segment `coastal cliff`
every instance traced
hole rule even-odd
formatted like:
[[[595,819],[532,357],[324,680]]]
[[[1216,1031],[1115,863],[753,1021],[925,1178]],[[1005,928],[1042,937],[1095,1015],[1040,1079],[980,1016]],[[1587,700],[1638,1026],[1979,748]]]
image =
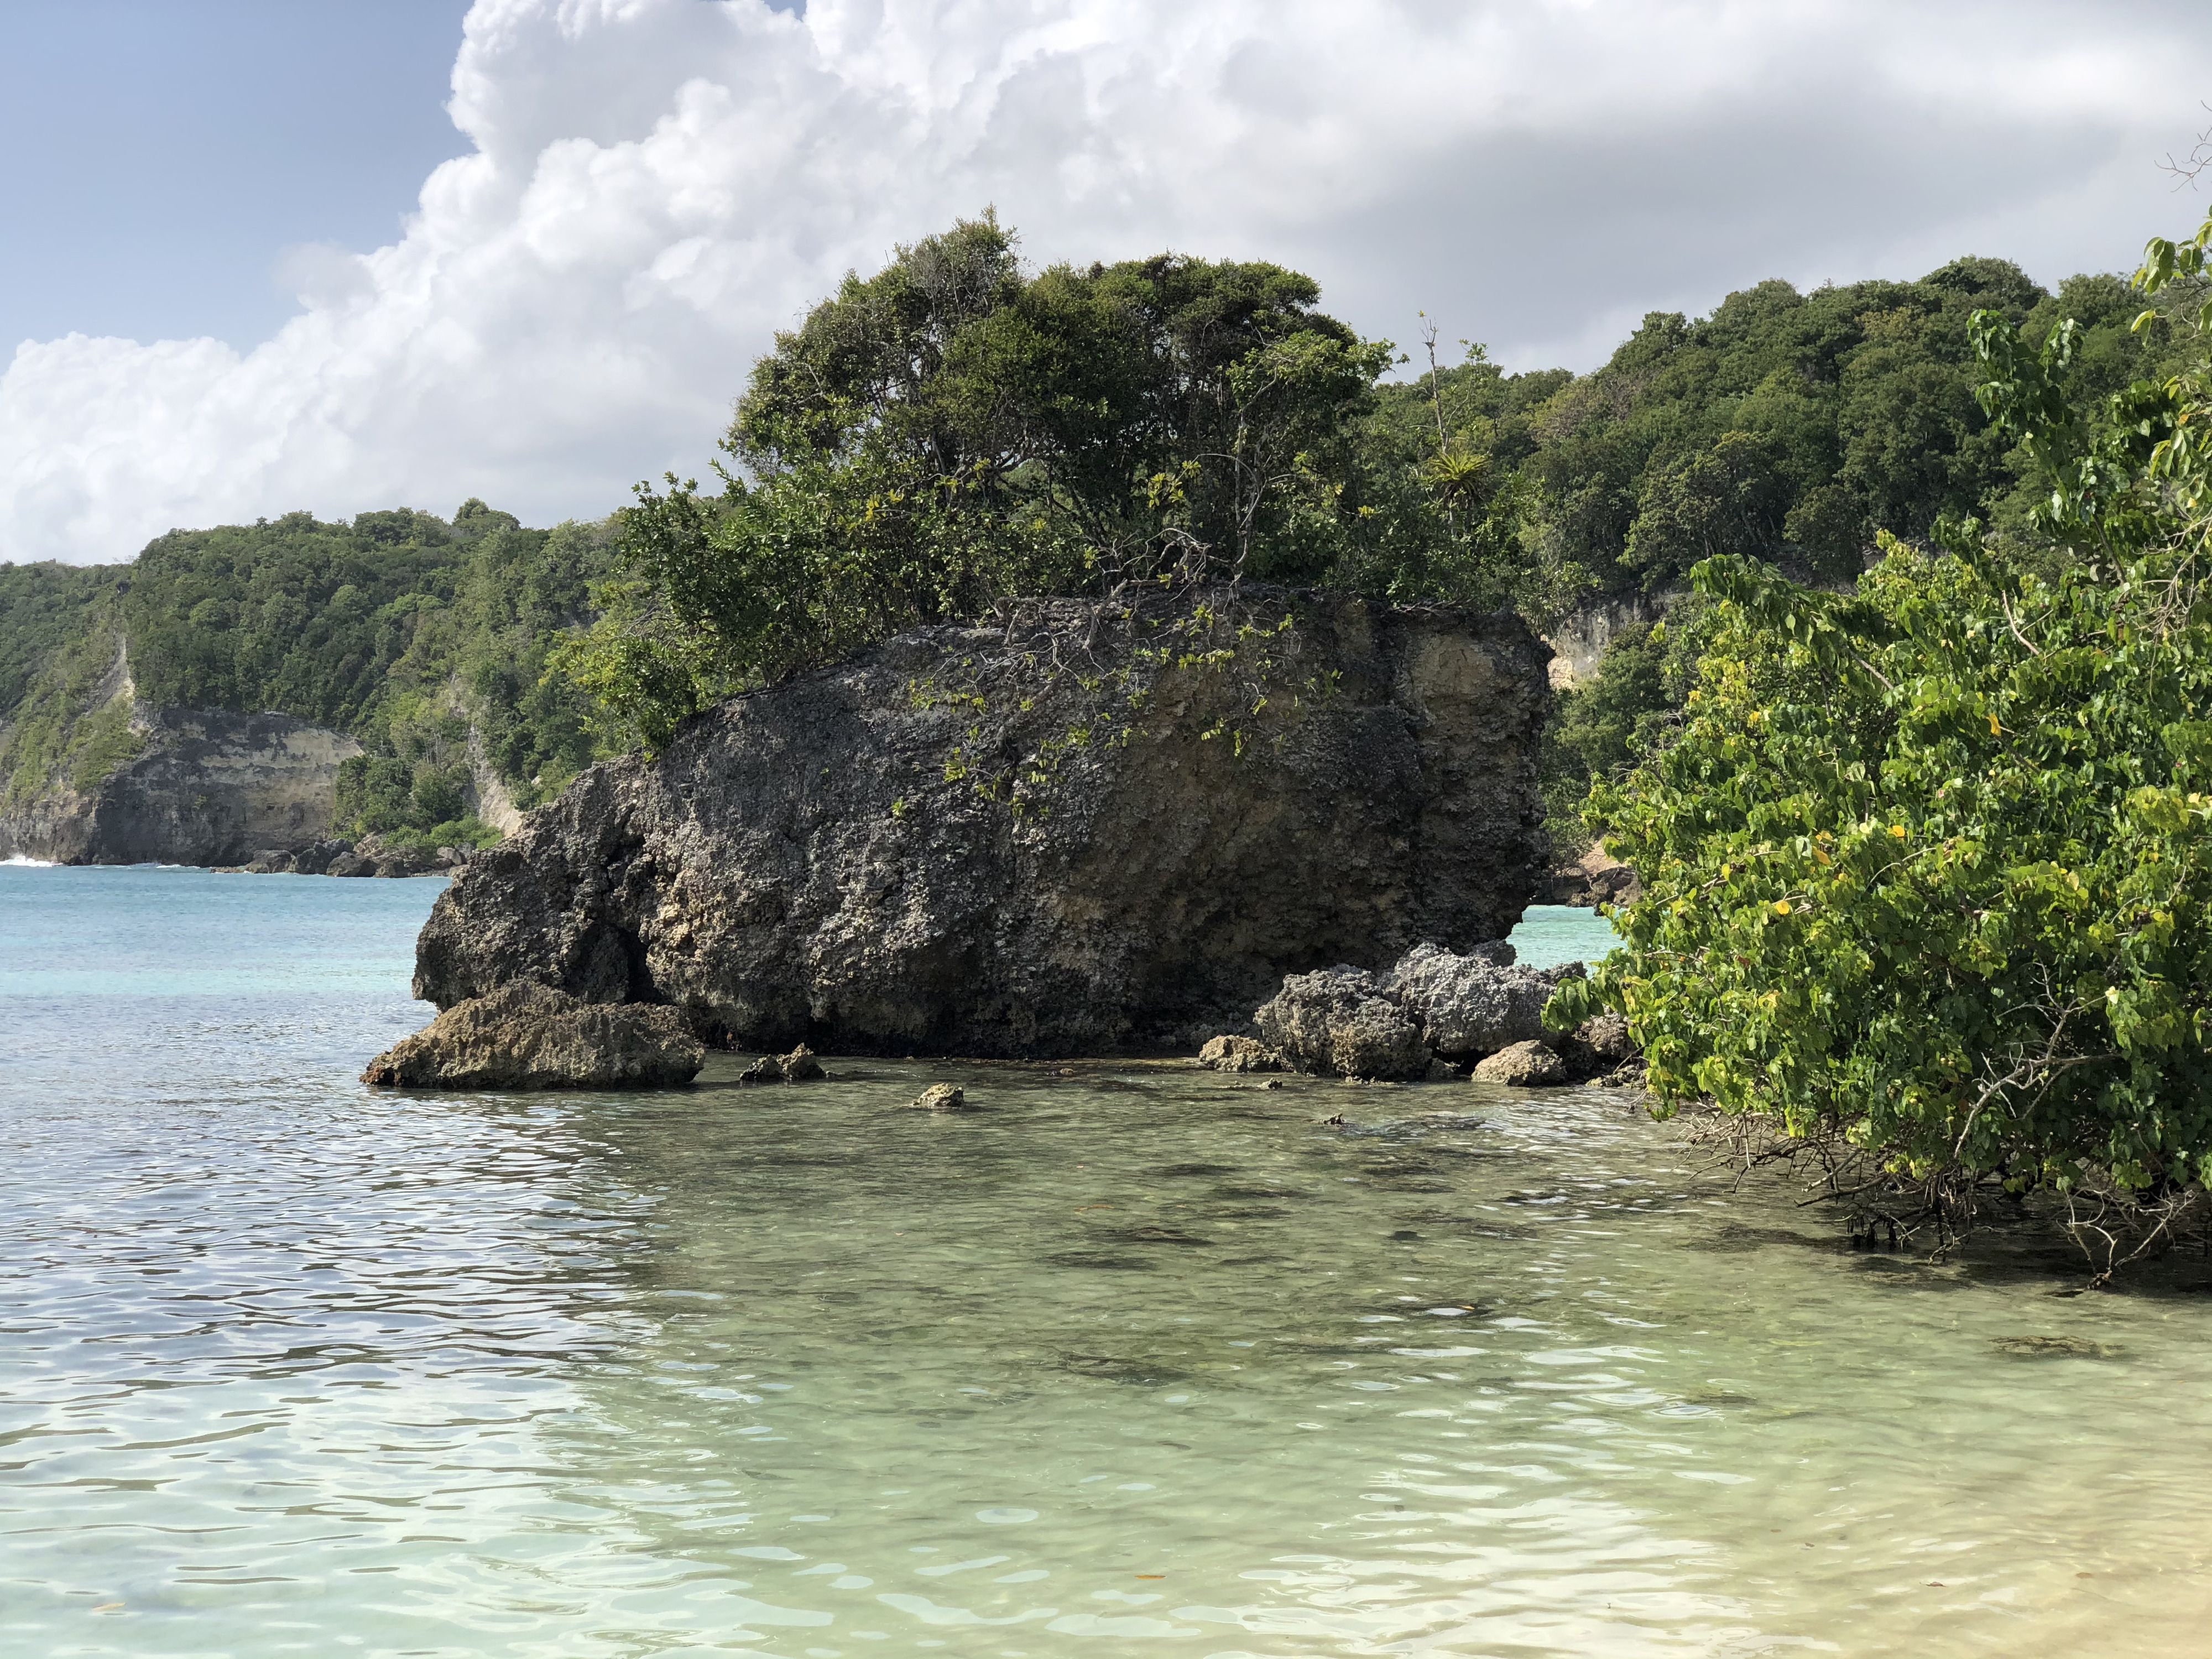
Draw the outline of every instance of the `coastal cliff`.
[[[131,702],[127,684],[100,708],[118,708],[121,757],[108,769],[58,768],[44,787],[0,806],[0,857],[21,855],[72,864],[122,864],[152,861],[208,865],[240,863],[261,849],[311,843],[330,835],[337,768],[362,750],[354,739],[288,715],[149,707]]]
[[[1462,948],[1508,932],[1541,879],[1543,848],[1535,753],[1549,700],[1544,647],[1516,617],[1302,595],[1246,672],[1181,663],[1085,601],[1029,604],[999,627],[933,629],[893,640],[845,664],[729,701],[683,726],[661,756],[595,765],[501,845],[474,858],[439,901],[419,942],[416,993],[446,1007],[517,982],[541,983],[592,1001],[673,1003],[709,1038],[748,1047],[1038,1055],[1181,1042],[1245,1023],[1286,973],[1340,962],[1383,966],[1423,939]],[[1027,794],[978,787],[992,776],[1030,779]],[[1118,708],[1130,715],[1115,738],[1095,737]]]

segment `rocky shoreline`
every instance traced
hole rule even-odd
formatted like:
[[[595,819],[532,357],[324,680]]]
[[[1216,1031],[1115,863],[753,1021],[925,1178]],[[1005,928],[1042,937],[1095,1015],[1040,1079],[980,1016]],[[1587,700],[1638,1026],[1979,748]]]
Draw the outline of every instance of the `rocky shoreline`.
[[[1290,976],[1249,1023],[1258,1036],[1229,1032],[1207,1040],[1190,1064],[1227,1074],[1302,1073],[1362,1084],[1474,1079],[1528,1088],[1595,1082],[1620,1087],[1641,1082],[1641,1062],[1620,1015],[1604,1013],[1562,1035],[1545,1031],[1543,1007],[1560,982],[1583,974],[1581,963],[1540,969],[1517,964],[1512,945],[1496,940],[1461,956],[1424,943],[1384,974],[1344,966]],[[362,1079],[374,1085],[436,1090],[607,1089],[680,1086],[696,1079],[708,1052],[678,1012],[665,1005],[591,1003],[544,987],[521,982],[459,1004],[372,1062]],[[802,1045],[786,1054],[762,1054],[734,1079],[739,1087],[819,1082],[826,1073],[811,1049]],[[927,1094],[917,1104],[940,1111],[963,1109],[954,1090],[951,1104]]]
[[[246,862],[210,866],[217,873],[294,874],[349,878],[395,878],[453,874],[477,854],[477,848],[448,846],[425,848],[373,835],[359,839],[328,838],[291,848],[276,848],[257,850]]]

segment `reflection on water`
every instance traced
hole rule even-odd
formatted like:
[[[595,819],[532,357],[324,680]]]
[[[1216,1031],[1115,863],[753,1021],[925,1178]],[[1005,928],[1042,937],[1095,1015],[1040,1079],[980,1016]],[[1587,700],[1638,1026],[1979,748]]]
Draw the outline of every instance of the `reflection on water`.
[[[1024,1067],[846,1060],[820,1085],[738,1091],[720,1058],[697,1091],[641,1097],[390,1098],[350,1082],[365,1055],[420,1019],[399,987],[429,884],[229,880],[274,896],[213,995],[169,984],[118,945],[101,971],[155,975],[109,995],[13,987],[4,1021],[0,1635],[10,1652],[153,1655],[1193,1655],[2195,1654],[2212,1597],[2197,1486],[2212,1438],[2212,1307],[2176,1272],[2123,1296],[2068,1296],[2079,1277],[1979,1261],[1940,1269],[1840,1249],[1832,1225],[1776,1190],[1735,1193],[1608,1091],[1519,1095],[1466,1084],[1361,1089],[1295,1079],[1278,1091],[1160,1064]],[[202,927],[222,878],[104,872],[65,902]],[[0,872],[0,947],[55,927],[60,872]],[[336,927],[359,953],[361,987],[283,990],[287,952]],[[941,1078],[989,1109],[949,1119],[899,1109]],[[286,890],[345,893],[340,921]]]

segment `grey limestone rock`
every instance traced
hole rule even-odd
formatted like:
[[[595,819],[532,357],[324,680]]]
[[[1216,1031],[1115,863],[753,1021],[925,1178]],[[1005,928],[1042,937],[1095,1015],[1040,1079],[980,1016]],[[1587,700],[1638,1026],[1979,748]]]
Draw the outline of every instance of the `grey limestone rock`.
[[[1559,1044],[1561,1056],[1577,1079],[1606,1078],[1640,1057],[1624,1016],[1609,1009],[1586,1020]]]
[[[684,724],[658,757],[594,766],[500,845],[472,856],[439,900],[418,943],[416,992],[443,1007],[517,981],[547,984],[592,1002],[664,1002],[683,1008],[702,1036],[760,1052],[804,1042],[845,1052],[1047,1056],[1186,1045],[1244,1023],[1286,975],[1337,962],[1384,968],[1419,939],[1466,945],[1508,933],[1544,873],[1535,751],[1550,700],[1543,647],[1516,618],[1246,587],[1217,605],[1288,608],[1295,621],[1246,679],[1144,656],[1154,617],[1077,599],[1024,603],[987,628],[940,627],[891,641],[845,663],[730,700]],[[1112,728],[1130,720],[1129,740],[1067,745],[1068,733]],[[1024,810],[980,789],[977,779],[1005,779]],[[1225,720],[1243,729],[1243,748],[1207,735]]]
[[[1476,1063],[1472,1074],[1478,1080],[1523,1087],[1552,1086],[1571,1081],[1566,1064],[1557,1053],[1540,1042],[1527,1041],[1516,1042]]]
[[[802,1044],[786,1055],[764,1055],[754,1061],[737,1079],[740,1086],[774,1083],[793,1083],[820,1079],[825,1075],[812,1050]]]
[[[1432,1057],[1419,1028],[1370,972],[1345,965],[1285,978],[1277,995],[1256,1012],[1255,1019],[1264,1042],[1300,1070],[1375,1080],[1401,1080],[1426,1076]]]
[[[1441,1056],[1462,1061],[1501,1051],[1516,1043],[1543,1039],[1542,1009],[1562,979],[1582,975],[1580,963],[1537,970],[1515,963],[1510,946],[1485,946],[1463,956],[1425,942],[1408,952],[1389,974],[1386,988],[1420,1027],[1431,1048]]]
[[[426,1030],[404,1040],[371,1062],[362,1080],[375,1085],[436,1089],[599,1089],[673,1086],[690,1082],[703,1065],[706,1051],[676,1012],[665,1006],[592,1005],[544,987],[521,983],[443,1011]]]
[[[955,1113],[972,1109],[966,1103],[963,1090],[955,1085],[939,1084],[929,1086],[911,1104],[911,1109],[939,1113]]]

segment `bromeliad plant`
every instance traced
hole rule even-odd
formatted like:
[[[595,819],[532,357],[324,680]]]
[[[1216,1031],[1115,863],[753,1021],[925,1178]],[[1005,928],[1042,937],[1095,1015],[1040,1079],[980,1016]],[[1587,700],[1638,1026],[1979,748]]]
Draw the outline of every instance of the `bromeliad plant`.
[[[1986,313],[1974,319],[1984,408],[2029,450],[2051,483],[2039,520],[2066,555],[2039,562],[1992,544],[1974,522],[1944,526],[1928,551],[1884,538],[1882,557],[1847,596],[1798,586],[1742,558],[1709,559],[1692,580],[1716,603],[1700,677],[1680,738],[1621,782],[1597,786],[1584,811],[1592,829],[1643,877],[1643,896],[1620,916],[1626,945],[1554,1000],[1554,1023],[1618,1008],[1644,1048],[1662,1111],[1698,1099],[1778,1127],[1785,1147],[1822,1149],[1836,1189],[1915,1193],[1940,1223],[1956,1220],[1982,1185],[2095,1197],[2097,1214],[2074,1217],[2113,1266],[2126,1217],[2137,1250],[2200,1206],[2212,1169],[2212,566],[2204,432],[2212,413],[2201,372],[2119,394],[2094,420],[2061,392],[2073,336],[2066,325],[2032,343]],[[2191,244],[2154,243],[2137,282],[2166,311],[2203,279],[2212,218]],[[2212,302],[2183,324],[2212,331]]]

